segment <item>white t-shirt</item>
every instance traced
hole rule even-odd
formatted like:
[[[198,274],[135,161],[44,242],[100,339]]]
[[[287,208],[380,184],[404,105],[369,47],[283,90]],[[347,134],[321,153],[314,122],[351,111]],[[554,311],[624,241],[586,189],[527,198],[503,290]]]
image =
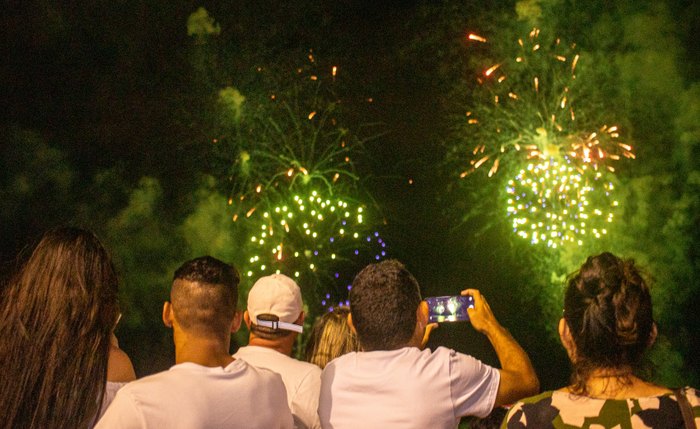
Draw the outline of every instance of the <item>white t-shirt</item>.
[[[461,416],[472,415],[482,417],[490,413],[494,405],[500,379],[499,371],[470,356],[442,347],[433,352],[412,347],[389,351],[355,352],[344,355],[330,362],[323,370],[319,409],[322,428],[346,429],[429,428],[457,428]]]
[[[294,418],[295,428],[300,429],[317,429],[321,427],[317,411],[321,381],[321,371],[319,367],[311,363],[300,361],[270,348],[255,346],[240,347],[234,357],[242,359],[254,366],[268,369],[277,373],[281,376],[286,388],[288,403]]]
[[[178,364],[163,372],[134,381],[119,390],[114,400],[95,428],[144,428],[193,429],[230,428],[241,429],[258,428],[262,429],[279,428],[291,429],[294,423],[286,401],[286,394],[280,376],[272,372],[255,368],[240,360],[235,360],[226,367],[207,367],[192,363]]]
[[[99,420],[105,412],[108,407],[114,399],[118,391],[128,383],[126,382],[117,382],[107,381],[103,397],[103,400],[99,410],[99,412],[97,420]]]

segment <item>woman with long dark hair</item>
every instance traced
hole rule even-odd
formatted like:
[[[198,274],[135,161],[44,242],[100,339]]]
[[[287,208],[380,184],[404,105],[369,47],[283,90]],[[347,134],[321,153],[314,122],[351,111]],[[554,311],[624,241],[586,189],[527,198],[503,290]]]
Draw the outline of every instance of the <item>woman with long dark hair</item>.
[[[0,303],[0,428],[88,428],[95,422],[105,393],[110,352],[122,361],[114,365],[113,371],[124,377],[124,354],[114,353],[113,332],[120,315],[117,300],[117,275],[108,253],[94,234],[88,231],[72,228],[61,228],[46,233],[21,269],[4,288]]]
[[[633,261],[620,259],[609,252],[588,258],[578,271],[569,277],[564,300],[564,314],[559,323],[559,334],[573,367],[570,385],[556,391],[550,391],[517,403],[510,410],[503,426],[509,428],[587,428],[591,427],[610,428],[690,428],[700,423],[700,396],[697,390],[689,387],[674,390],[643,380],[636,371],[644,352],[654,343],[657,331],[652,315],[651,297],[647,283]]]

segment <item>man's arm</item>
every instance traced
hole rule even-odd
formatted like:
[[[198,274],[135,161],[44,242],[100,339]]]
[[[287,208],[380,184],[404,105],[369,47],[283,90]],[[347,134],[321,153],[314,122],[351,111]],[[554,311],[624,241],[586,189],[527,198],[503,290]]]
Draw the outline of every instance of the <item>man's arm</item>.
[[[474,299],[474,308],[468,309],[471,324],[478,331],[486,335],[494,348],[501,364],[500,381],[494,407],[512,403],[522,398],[536,394],[539,390],[539,381],[529,358],[525,352],[505,328],[499,324],[486,301],[477,289],[468,289],[461,292],[462,295],[471,295]]]

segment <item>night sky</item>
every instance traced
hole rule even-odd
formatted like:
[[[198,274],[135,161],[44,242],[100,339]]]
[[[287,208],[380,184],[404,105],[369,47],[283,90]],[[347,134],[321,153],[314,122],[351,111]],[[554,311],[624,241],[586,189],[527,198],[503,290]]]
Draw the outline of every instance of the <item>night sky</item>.
[[[616,240],[617,249],[640,260],[653,262],[652,273],[662,286],[661,332],[680,332],[678,339],[668,338],[663,352],[682,357],[679,365],[656,372],[665,380],[677,380],[673,374],[685,374],[684,384],[699,382],[697,323],[690,312],[697,308],[700,273],[699,173],[700,107],[690,101],[700,93],[699,6],[697,2],[579,1],[447,1],[443,2],[303,1],[285,2],[263,1],[188,2],[147,1],[138,3],[19,1],[6,4],[1,17],[0,116],[0,184],[3,275],[13,270],[17,255],[51,226],[74,223],[94,229],[112,249],[123,276],[125,322],[118,333],[140,376],[169,366],[169,334],[158,323],[159,308],[137,311],[135,302],[156,303],[165,299],[169,273],[176,261],[189,256],[177,234],[194,205],[204,175],[221,176],[209,146],[216,130],[210,113],[217,89],[230,85],[249,95],[257,90],[256,67],[290,71],[312,51],[321,62],[339,66],[337,87],[348,124],[370,124],[364,152],[355,162],[362,189],[376,204],[377,219],[392,256],[404,261],[422,285],[424,296],[455,293],[470,286],[481,289],[499,318],[531,355],[546,389],[565,384],[569,366],[548,318],[558,304],[547,299],[551,279],[583,263],[579,254],[556,255],[517,241],[502,217],[483,179],[460,181],[449,151],[474,85],[472,76],[489,51],[469,44],[465,37],[470,31],[486,35],[513,34],[530,26],[520,14],[525,6],[540,5],[544,11],[542,27],[579,42],[583,49],[629,71],[624,60],[635,59],[642,69],[668,73],[668,79],[625,75],[624,90],[612,85],[610,103],[638,149],[636,164],[619,171],[622,183],[631,183],[629,195],[652,194],[655,184],[666,193],[647,198],[650,213],[642,226],[635,214],[621,218],[640,231],[657,231],[662,249],[650,251],[648,241]],[[487,340],[459,323],[437,329],[429,345],[447,345],[497,364]],[[125,210],[144,176],[158,180],[162,194],[156,213],[139,228],[125,227]],[[187,17],[202,6],[222,29],[214,44],[200,45],[187,32]],[[634,29],[648,28],[650,33],[634,37]],[[147,358],[151,352],[164,356],[154,362]],[[664,222],[674,213],[679,217],[676,223]]]

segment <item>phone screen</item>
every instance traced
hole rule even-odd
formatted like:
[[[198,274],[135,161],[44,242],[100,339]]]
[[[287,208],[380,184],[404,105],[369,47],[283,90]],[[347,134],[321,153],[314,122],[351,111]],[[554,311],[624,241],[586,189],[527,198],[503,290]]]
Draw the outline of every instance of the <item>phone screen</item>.
[[[429,307],[429,322],[445,322],[468,321],[469,319],[467,308],[474,308],[474,301],[472,296],[464,296],[458,295],[456,296],[450,296],[428,297],[425,300]]]

